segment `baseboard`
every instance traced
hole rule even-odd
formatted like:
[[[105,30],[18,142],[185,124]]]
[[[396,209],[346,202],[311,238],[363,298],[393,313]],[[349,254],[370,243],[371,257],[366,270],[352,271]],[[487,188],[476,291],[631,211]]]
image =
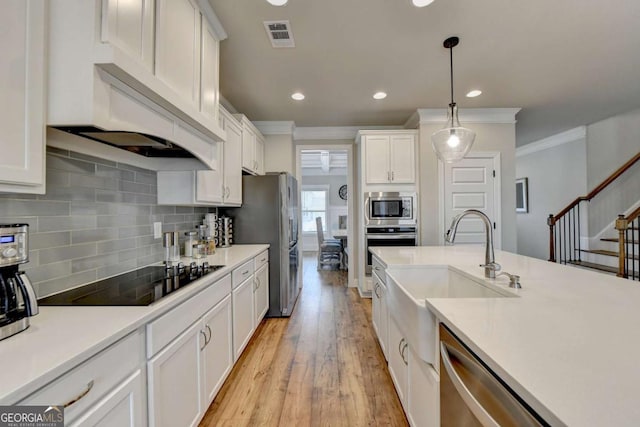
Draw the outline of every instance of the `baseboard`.
[[[358,288],[358,292],[361,298],[372,298],[372,292],[370,291],[362,292],[361,288],[359,286]]]

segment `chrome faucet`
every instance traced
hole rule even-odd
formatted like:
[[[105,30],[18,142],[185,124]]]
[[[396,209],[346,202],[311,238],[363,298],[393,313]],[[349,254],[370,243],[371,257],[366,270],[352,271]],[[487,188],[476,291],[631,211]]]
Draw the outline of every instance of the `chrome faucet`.
[[[447,242],[453,244],[457,230],[458,225],[461,219],[468,215],[475,215],[481,218],[485,226],[486,238],[485,259],[485,263],[480,265],[485,271],[485,277],[490,278],[496,278],[495,271],[500,271],[501,267],[495,260],[493,239],[492,226],[491,221],[486,214],[478,210],[472,209],[468,209],[453,218],[450,228],[447,232],[445,238]]]

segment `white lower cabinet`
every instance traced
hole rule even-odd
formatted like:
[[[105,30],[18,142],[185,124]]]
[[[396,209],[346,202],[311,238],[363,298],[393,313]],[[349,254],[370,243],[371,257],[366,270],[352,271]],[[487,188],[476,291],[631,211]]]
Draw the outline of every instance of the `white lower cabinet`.
[[[407,392],[408,374],[406,352],[407,343],[393,317],[390,317],[389,326],[389,335],[388,368],[399,398],[406,413],[407,411]]]
[[[256,327],[263,319],[269,308],[269,267],[267,263],[258,269],[255,274],[254,296],[255,310],[255,323]]]
[[[388,329],[389,319],[386,294],[387,290],[386,286],[383,280],[374,272],[372,275],[373,284],[372,299],[372,321],[374,329],[377,335],[380,346],[386,359],[388,360]]]
[[[440,425],[439,412],[440,405],[439,388],[439,376],[431,364],[424,362],[413,350],[410,345],[405,353],[408,358],[408,388],[407,395],[408,399],[407,410],[407,415],[410,425],[417,427],[436,427]]]
[[[208,341],[203,350],[203,357],[204,395],[206,399],[205,404],[212,402],[227,376],[230,372],[233,365],[232,338],[232,314],[231,297],[229,294],[226,298],[204,316],[203,323],[205,328],[205,332],[209,335]]]
[[[81,363],[57,379],[18,402],[19,405],[59,405],[65,407],[65,423],[71,425],[86,426],[93,425],[122,425],[146,425],[146,392],[144,378],[144,333],[139,330],[132,333]],[[112,421],[126,419],[129,424]]]
[[[83,426],[114,427],[134,427],[146,425],[146,400],[145,375],[144,370],[139,369],[129,377],[98,403],[91,408],[75,422],[71,423],[70,426],[77,427]]]
[[[229,373],[233,365],[232,350],[232,317],[231,276],[227,275],[213,283],[209,287],[166,314],[147,325],[148,361],[149,405],[149,426],[193,426],[199,422]],[[192,322],[184,331],[184,325],[188,324]]]
[[[206,341],[200,322],[197,322],[148,362],[148,382],[150,391],[149,404],[149,426],[156,427],[192,426],[197,424],[203,414],[203,404],[201,396],[201,369],[202,362],[201,349]]]
[[[393,316],[389,314],[388,331],[388,366],[391,377],[410,425],[414,427],[438,427],[440,420],[439,375],[431,364],[427,363],[418,356],[411,344],[407,341]]]
[[[254,290],[253,285],[254,281],[252,274],[247,279],[232,291],[233,311],[233,332],[234,354],[234,359],[237,360],[248,343],[253,333],[255,320],[254,309]]]

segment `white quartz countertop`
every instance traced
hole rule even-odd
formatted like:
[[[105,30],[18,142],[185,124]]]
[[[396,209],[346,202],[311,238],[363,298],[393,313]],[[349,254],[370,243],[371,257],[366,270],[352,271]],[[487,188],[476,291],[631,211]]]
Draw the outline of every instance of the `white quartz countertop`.
[[[602,274],[496,250],[496,261],[502,265],[502,270],[521,276],[522,289],[515,291],[521,298],[427,298],[427,307],[545,419],[553,425],[588,426],[640,426],[640,328],[640,283]],[[484,269],[478,266],[484,261],[484,246],[455,246],[446,247],[371,248],[371,252],[378,257],[389,270],[434,265],[447,265],[487,281],[494,281],[509,289],[507,278],[484,279]]]
[[[268,249],[269,245],[235,245],[229,248],[218,248],[215,254],[207,257],[210,264],[225,265],[225,267],[206,276],[178,291],[148,306],[136,307],[78,307],[40,307],[40,313],[30,319],[31,324],[28,329],[0,342],[0,393],[0,404],[14,404],[84,360],[198,293],[220,278],[231,273],[233,269]],[[183,262],[188,263],[191,259],[185,258]]]

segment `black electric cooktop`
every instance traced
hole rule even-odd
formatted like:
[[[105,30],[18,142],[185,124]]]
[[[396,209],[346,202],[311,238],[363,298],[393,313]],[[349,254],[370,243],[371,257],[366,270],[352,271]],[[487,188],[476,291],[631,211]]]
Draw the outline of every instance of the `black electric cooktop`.
[[[109,278],[101,280],[67,291],[41,299],[38,304],[44,306],[147,306],[170,294],[179,290],[198,279],[225,266],[222,265],[210,265],[206,264],[195,269],[190,266],[184,266],[168,268],[164,266],[150,266]]]

